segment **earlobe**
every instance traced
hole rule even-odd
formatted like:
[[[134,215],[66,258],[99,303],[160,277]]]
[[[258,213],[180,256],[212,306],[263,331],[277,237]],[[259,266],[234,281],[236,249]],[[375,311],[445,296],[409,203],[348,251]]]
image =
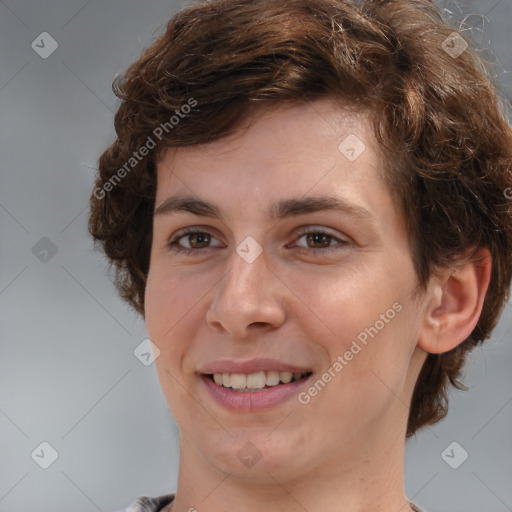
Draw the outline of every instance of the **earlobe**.
[[[456,270],[447,269],[432,279],[427,292],[423,323],[418,340],[418,347],[429,353],[443,353],[452,350],[469,336],[478,322],[483,306],[486,293],[489,285],[492,265],[489,250],[481,248],[472,259],[459,266]]]

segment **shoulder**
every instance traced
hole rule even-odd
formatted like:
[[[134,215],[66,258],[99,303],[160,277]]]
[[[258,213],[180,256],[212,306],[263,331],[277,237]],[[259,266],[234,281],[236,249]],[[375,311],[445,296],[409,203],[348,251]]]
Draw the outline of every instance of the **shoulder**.
[[[175,494],[169,494],[153,498],[152,497],[142,496],[140,497],[125,510],[125,512],[161,512],[163,508],[170,504],[174,499]],[[410,502],[411,507],[414,512],[425,512],[421,508],[414,504],[415,503]]]
[[[174,500],[174,494],[161,495],[163,496],[155,497],[141,496],[123,512],[160,512],[169,504]]]

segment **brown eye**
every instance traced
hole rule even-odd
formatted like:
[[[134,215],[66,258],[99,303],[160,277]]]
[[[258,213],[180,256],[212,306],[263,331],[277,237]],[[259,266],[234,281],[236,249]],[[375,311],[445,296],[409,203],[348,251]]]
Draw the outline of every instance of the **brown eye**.
[[[321,248],[328,247],[333,237],[324,233],[309,233],[305,235],[309,246],[313,248]]]
[[[349,239],[324,231],[320,228],[316,228],[310,227],[309,229],[298,233],[298,237],[294,245],[302,252],[309,254],[321,254],[341,250],[351,243]]]
[[[168,245],[169,249],[174,252],[180,252],[190,254],[197,252],[197,253],[201,253],[203,249],[208,249],[216,247],[222,247],[222,244],[212,235],[208,232],[197,228],[189,228],[180,231],[169,240]]]
[[[210,235],[207,233],[191,233],[182,238],[188,238],[189,243],[191,248],[204,248],[209,244],[210,240]]]

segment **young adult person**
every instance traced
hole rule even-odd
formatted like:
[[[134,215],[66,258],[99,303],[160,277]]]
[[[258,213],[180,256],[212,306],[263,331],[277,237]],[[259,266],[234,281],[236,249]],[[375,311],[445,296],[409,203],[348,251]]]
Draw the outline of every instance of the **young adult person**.
[[[405,438],[446,416],[448,386],[456,385],[468,351],[489,337],[508,296],[512,269],[511,203],[505,191],[512,190],[512,134],[491,77],[462,34],[456,32],[429,1],[251,0],[213,0],[180,11],[169,23],[166,31],[114,85],[122,102],[115,118],[117,138],[99,159],[99,173],[91,198],[90,231],[116,269],[116,284],[122,296],[144,319],[157,356],[155,363],[163,394],[180,430],[179,478],[176,493],[153,498],[140,497],[129,512],[309,511],[379,512],[420,511],[405,495],[403,470]]]

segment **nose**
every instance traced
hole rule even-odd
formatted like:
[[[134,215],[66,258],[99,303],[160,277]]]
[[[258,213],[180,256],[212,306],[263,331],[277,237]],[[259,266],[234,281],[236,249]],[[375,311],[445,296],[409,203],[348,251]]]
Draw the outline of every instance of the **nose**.
[[[207,323],[218,332],[229,335],[235,339],[246,339],[252,335],[277,328],[285,322],[286,314],[283,292],[283,285],[269,266],[265,252],[249,264],[234,251],[227,260],[226,274],[215,289],[211,303],[206,315]]]

